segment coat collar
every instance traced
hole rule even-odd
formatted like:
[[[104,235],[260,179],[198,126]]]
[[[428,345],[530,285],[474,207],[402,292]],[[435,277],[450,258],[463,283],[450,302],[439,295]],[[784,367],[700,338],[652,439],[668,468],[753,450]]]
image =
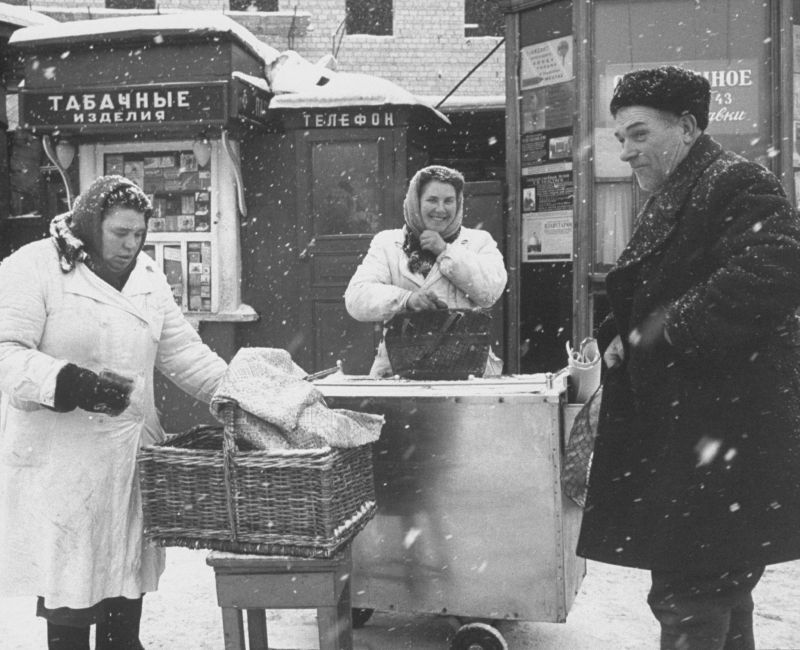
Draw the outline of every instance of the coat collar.
[[[155,264],[150,256],[140,252],[137,262],[122,291],[118,291],[101,279],[84,264],[80,263],[76,265],[73,271],[65,275],[65,290],[74,294],[83,295],[105,304],[113,305],[148,323],[147,317],[138,306],[142,302],[135,297],[150,293],[155,289],[152,279],[155,271]]]
[[[698,180],[707,167],[723,153],[722,147],[707,134],[703,134],[694,144],[686,157],[678,166],[663,188],[648,199],[635,221],[635,229],[629,242],[619,257],[613,270],[624,268],[639,262],[659,249],[670,235],[678,223],[678,215]]]

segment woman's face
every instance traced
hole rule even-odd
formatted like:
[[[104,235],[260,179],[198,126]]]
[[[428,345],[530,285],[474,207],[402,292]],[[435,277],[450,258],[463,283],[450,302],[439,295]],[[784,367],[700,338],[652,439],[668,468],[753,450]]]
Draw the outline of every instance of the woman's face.
[[[132,264],[142,245],[146,232],[146,224],[144,214],[136,210],[121,206],[116,206],[111,208],[102,222],[102,258],[105,266],[115,273],[122,273]]]
[[[456,216],[457,208],[457,196],[456,189],[451,184],[431,179],[424,187],[421,195],[420,204],[421,216],[426,229],[438,232],[443,232]]]

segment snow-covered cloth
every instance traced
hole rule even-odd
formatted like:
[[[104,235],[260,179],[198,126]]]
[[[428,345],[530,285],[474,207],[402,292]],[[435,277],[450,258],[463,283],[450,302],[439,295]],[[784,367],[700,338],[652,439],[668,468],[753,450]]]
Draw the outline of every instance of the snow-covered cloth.
[[[266,424],[257,428],[245,427],[236,434],[244,441],[260,449],[313,448],[328,446],[342,448],[356,447],[376,441],[379,437],[384,420],[384,416],[341,409],[328,408],[322,395],[311,382],[304,380],[306,374],[291,358],[286,350],[274,348],[242,348],[236,353],[211,401],[211,413],[221,421],[225,420],[220,410],[228,403],[235,403],[240,408]]]
[[[462,227],[458,237],[447,245],[426,277],[419,273],[413,273],[408,266],[409,258],[403,250],[405,235],[403,229],[393,229],[380,232],[373,239],[366,255],[351,279],[345,293],[345,302],[348,313],[357,320],[367,322],[385,322],[404,309],[411,293],[419,289],[433,292],[452,309],[490,308],[501,296],[508,279],[502,255],[491,235],[486,231]],[[370,374],[376,378],[391,375],[391,368],[384,343],[380,343]],[[502,361],[490,351],[486,373],[499,374],[502,368]]]
[[[137,598],[144,592],[156,590],[164,564],[163,550],[144,543],[136,458],[139,447],[163,441],[164,435],[155,410],[153,392],[154,365],[183,390],[200,400],[209,401],[227,364],[205,345],[177,307],[166,279],[150,257],[141,252],[122,291],[113,289],[78,260],[72,272],[62,272],[57,249],[49,239],[27,244],[0,264],[0,391],[5,401],[0,429],[0,596],[44,595],[47,607],[87,608],[107,597]],[[52,411],[57,374],[68,361],[100,373],[105,368],[134,379],[130,405],[118,418],[79,409],[66,413]]]
[[[577,554],[609,563],[648,569],[707,572],[800,559],[800,326],[794,312],[800,305],[800,220],[776,177],[761,166],[723,150],[712,138],[704,134],[638,216],[634,234],[605,281],[612,315],[601,325],[598,338],[603,349],[618,334],[624,345],[624,363],[606,373],[586,506]],[[631,346],[628,339],[655,313],[660,314],[668,337],[651,347]]]

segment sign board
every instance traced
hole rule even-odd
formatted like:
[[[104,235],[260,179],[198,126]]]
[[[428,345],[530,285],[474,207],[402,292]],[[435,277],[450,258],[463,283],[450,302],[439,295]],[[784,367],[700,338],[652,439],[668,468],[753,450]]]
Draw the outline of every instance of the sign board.
[[[228,84],[223,82],[201,84],[154,84],[150,85],[53,91],[20,91],[20,124],[28,128],[47,127],[56,127],[60,129],[93,129],[137,125],[225,122],[228,117],[226,96]]]
[[[607,116],[610,100],[617,82],[625,73],[635,69],[657,67],[663,65],[680,65],[696,72],[707,78],[711,87],[711,95],[708,133],[757,134],[760,122],[759,107],[759,96],[762,91],[762,81],[763,67],[754,59],[693,60],[679,63],[673,62],[645,62],[632,64],[608,64],[600,77],[597,108],[602,110],[600,117]]]
[[[283,122],[286,129],[334,129],[367,128],[390,128],[401,125],[397,111],[390,109],[383,109],[367,107],[360,108],[318,109],[306,109],[292,110],[287,108],[282,110],[286,111]]]

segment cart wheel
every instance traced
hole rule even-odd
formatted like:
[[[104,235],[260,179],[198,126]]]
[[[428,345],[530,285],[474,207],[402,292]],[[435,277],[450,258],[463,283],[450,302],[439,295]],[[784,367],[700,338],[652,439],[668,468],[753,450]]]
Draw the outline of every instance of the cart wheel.
[[[488,624],[482,623],[471,623],[461,627],[457,632],[450,645],[450,650],[508,650],[508,646],[505,640],[498,630]]]
[[[374,613],[374,609],[368,608],[352,608],[351,612],[352,618],[352,625],[353,629],[360,629],[366,624]]]

